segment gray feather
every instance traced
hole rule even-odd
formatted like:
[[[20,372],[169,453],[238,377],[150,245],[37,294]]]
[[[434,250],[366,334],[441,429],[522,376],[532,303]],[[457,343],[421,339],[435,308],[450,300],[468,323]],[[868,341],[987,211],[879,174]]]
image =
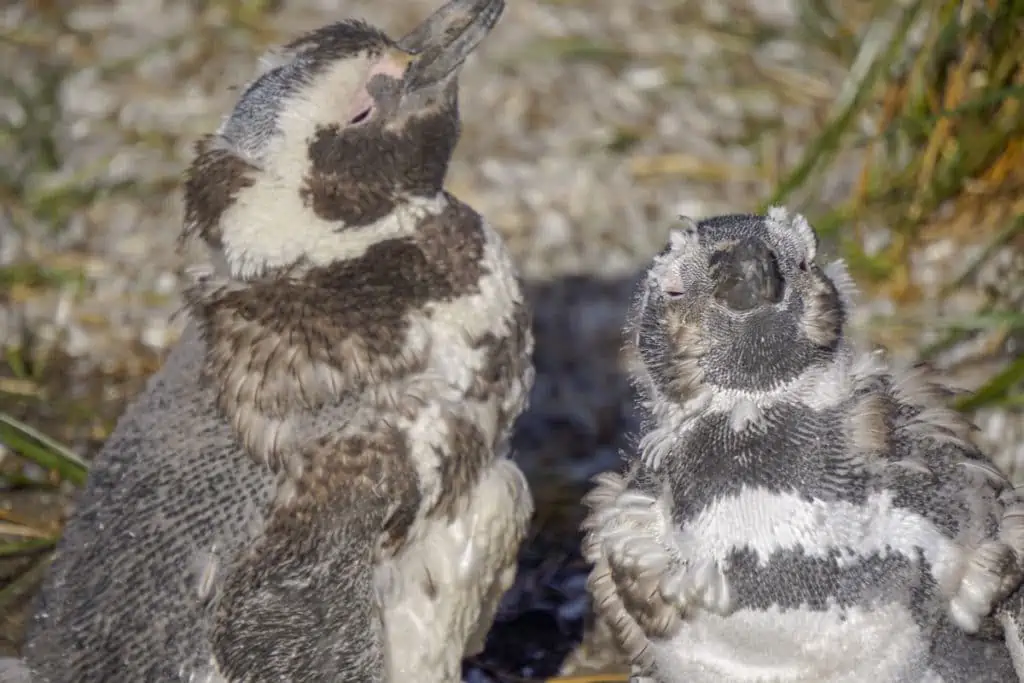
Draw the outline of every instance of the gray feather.
[[[654,262],[634,306],[630,334],[643,366],[637,377],[645,423],[624,477],[603,477],[590,497],[584,551],[596,567],[590,581],[597,606],[634,659],[634,679],[664,683],[873,681],[895,683],[1014,681],[1023,655],[1015,601],[1024,571],[1020,496],[970,440],[971,426],[945,404],[947,394],[923,368],[905,371],[889,367],[882,356],[853,349],[843,329],[856,293],[843,267],[817,265],[818,237],[803,217],[773,208],[766,216],[736,215],[686,222]]]
[[[507,456],[510,432],[533,384],[531,318],[516,270],[498,234],[475,211],[443,190],[448,166],[458,135],[457,70],[438,70],[453,59],[460,62],[492,27],[503,10],[502,0],[452,0],[429,21],[433,78],[407,82],[410,59],[384,33],[362,22],[342,22],[313,30],[284,47],[261,71],[217,134],[202,139],[186,178],[184,238],[201,237],[211,249],[216,267],[199,273],[184,295],[191,323],[164,365],[122,418],[97,458],[61,541],[28,634],[24,658],[40,683],[168,681],[226,683],[431,680],[442,683],[457,681],[466,652],[479,650],[511,579],[534,505],[521,471]]]

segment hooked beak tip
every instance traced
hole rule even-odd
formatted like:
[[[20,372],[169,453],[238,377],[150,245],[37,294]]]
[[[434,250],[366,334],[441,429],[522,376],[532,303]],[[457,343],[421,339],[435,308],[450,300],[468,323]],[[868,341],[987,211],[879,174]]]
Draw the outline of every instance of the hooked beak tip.
[[[418,88],[438,83],[457,71],[459,66],[489,33],[496,24],[504,9],[504,0],[449,0],[449,2],[436,11],[397,43],[397,47],[411,56],[412,66],[409,71],[409,87]]]

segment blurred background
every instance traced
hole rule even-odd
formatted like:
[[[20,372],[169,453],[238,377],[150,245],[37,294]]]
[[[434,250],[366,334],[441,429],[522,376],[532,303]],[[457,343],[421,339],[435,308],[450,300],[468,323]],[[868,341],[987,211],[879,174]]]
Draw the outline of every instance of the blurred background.
[[[616,467],[634,416],[620,337],[624,312],[638,273],[663,244],[678,216],[757,211],[777,202],[804,212],[825,237],[826,254],[847,258],[863,295],[852,328],[864,344],[886,347],[902,363],[931,361],[955,384],[974,390],[958,404],[978,422],[978,438],[999,465],[1021,480],[1024,456],[1024,0],[510,0],[498,28],[466,65],[462,82],[463,135],[450,176],[451,191],[478,209],[504,234],[520,265],[535,306],[537,384],[516,434],[517,456],[534,484],[539,509],[516,586],[507,596],[485,652],[466,664],[470,681],[520,681],[622,669],[603,631],[591,624],[578,545],[579,499],[595,472]],[[0,652],[17,650],[27,604],[35,593],[76,487],[125,405],[159,364],[183,326],[178,293],[185,266],[204,260],[201,250],[175,251],[182,212],[179,181],[198,136],[217,127],[264,48],[322,23],[358,15],[399,35],[441,0],[92,0],[7,0],[0,5],[0,548]]]

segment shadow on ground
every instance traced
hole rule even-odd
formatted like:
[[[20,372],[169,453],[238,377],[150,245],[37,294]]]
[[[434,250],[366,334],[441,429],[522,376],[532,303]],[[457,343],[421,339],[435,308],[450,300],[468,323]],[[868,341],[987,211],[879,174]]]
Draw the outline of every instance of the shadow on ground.
[[[514,440],[515,456],[530,481],[537,506],[533,536],[523,549],[516,585],[507,593],[483,653],[473,660],[473,666],[491,675],[492,680],[515,680],[506,675],[534,679],[569,673],[604,672],[616,667],[617,655],[589,625],[591,618],[585,585],[588,569],[579,554],[579,526],[584,513],[580,501],[595,473],[619,467],[619,453],[633,427],[633,395],[625,370],[622,327],[638,273],[627,277],[604,279],[588,276],[573,276],[528,284],[528,294],[534,306],[535,357],[537,376],[529,408],[518,420]]]

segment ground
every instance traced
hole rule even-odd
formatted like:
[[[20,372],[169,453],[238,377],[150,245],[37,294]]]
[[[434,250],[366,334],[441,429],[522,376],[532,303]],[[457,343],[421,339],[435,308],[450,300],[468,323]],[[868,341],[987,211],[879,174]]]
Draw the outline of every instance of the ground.
[[[758,210],[774,198],[805,211],[829,233],[828,250],[850,257],[867,296],[854,324],[858,335],[886,346],[905,362],[925,357],[949,371],[952,380],[983,392],[971,409],[984,444],[1008,471],[1024,460],[1024,428],[1019,391],[1024,298],[1022,138],[1018,124],[1002,124],[1008,98],[1003,97],[978,129],[942,116],[994,83],[1024,84],[1020,40],[998,53],[990,46],[999,43],[995,27],[973,25],[1000,3],[723,0],[510,0],[499,26],[464,67],[461,102],[465,128],[450,174],[451,191],[483,213],[506,237],[528,283],[535,311],[537,381],[530,408],[517,425],[516,456],[530,477],[539,503],[535,537],[523,552],[522,569],[472,677],[521,681],[619,665],[600,633],[586,627],[585,568],[577,553],[578,502],[593,473],[615,466],[632,424],[632,400],[621,350],[623,314],[639,271],[660,248],[677,217]],[[64,463],[63,476],[26,462],[56,451],[10,417],[55,437],[86,459],[101,444],[125,404],[159,363],[181,328],[178,292],[186,268],[205,258],[200,250],[174,251],[181,219],[180,178],[196,137],[215,128],[266,46],[319,24],[358,15],[398,35],[434,8],[435,0],[175,2],[156,0],[17,0],[0,7],[0,336],[5,341],[6,363],[0,365],[0,408],[7,416],[0,442],[0,542],[2,628],[0,648],[15,650],[25,610],[80,470]],[[963,23],[948,64],[933,65],[939,26]],[[866,172],[864,140],[885,139]],[[935,98],[913,85],[933,71]]]

